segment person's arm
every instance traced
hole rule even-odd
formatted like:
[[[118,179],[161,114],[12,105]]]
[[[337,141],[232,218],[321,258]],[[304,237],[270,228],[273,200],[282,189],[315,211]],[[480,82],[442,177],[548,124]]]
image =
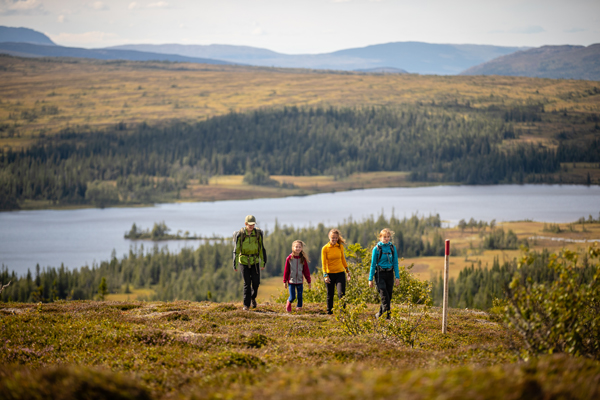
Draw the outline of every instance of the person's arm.
[[[341,257],[342,264],[347,274],[347,280],[350,281],[351,277],[350,271],[345,258],[344,250],[344,246],[342,245],[340,245]]]
[[[376,245],[373,249],[370,269],[369,276],[368,280],[371,282],[373,281],[375,272],[376,270],[377,257],[378,253],[378,248]]]
[[[292,256],[288,256],[286,259],[284,269],[283,279],[283,283],[285,284],[289,282],[290,274],[290,257]]]
[[[259,258],[261,258],[263,262],[262,270],[266,268],[267,260],[267,255],[266,250],[264,247],[264,240],[262,230],[259,236],[260,243],[260,247],[262,250],[261,252],[259,248]]]
[[[306,260],[304,260],[303,270],[303,274],[306,279],[308,284],[310,285],[311,283],[311,278],[309,269],[308,264]]]
[[[237,235],[236,242],[236,243],[234,247],[234,252],[233,266],[234,270],[238,271],[237,270],[237,263],[239,259],[239,255],[241,252],[241,248],[242,244],[240,239],[241,235]]]
[[[396,246],[394,246],[393,249],[393,264],[394,272],[396,280],[398,280],[400,279],[399,270],[399,266],[397,250]]]
[[[341,259],[342,264],[345,270],[349,273],[349,269],[345,258],[344,250],[344,246],[342,245],[340,245]]]
[[[327,258],[327,245],[325,245],[322,249],[322,258],[321,256],[322,264],[323,275],[326,279],[328,276],[329,272],[329,268]]]

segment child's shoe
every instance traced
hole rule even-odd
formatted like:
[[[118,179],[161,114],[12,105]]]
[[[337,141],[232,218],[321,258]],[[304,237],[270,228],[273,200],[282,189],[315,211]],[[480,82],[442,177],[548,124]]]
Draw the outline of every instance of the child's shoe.
[[[293,311],[292,310],[292,305],[288,300],[286,306],[286,311],[289,312]]]
[[[302,307],[297,307],[296,310],[296,312],[302,312]]]

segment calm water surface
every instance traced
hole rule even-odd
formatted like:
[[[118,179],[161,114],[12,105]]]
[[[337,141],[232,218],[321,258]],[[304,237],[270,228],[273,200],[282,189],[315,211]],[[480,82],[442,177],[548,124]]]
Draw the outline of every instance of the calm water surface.
[[[260,227],[267,230],[273,227],[276,220],[281,224],[299,226],[336,224],[350,217],[358,220],[383,213],[388,217],[393,213],[398,217],[437,214],[449,225],[455,225],[461,219],[511,221],[528,219],[549,222],[570,222],[591,214],[597,219],[600,211],[600,187],[557,185],[502,185],[498,186],[444,186],[420,188],[395,188],[360,190],[289,198],[173,204],[161,204],[145,208],[115,208],[103,209],[24,211],[0,213],[0,263],[22,275],[38,263],[43,267],[64,265],[72,269],[109,259],[114,248],[118,257],[126,254],[134,243],[122,237],[134,222],[142,229],[151,228],[154,222],[164,221],[174,234],[179,230],[206,236],[216,235],[230,237],[233,231],[243,226],[244,216],[254,213]],[[185,246],[197,246],[197,241],[160,242],[173,251]],[[152,242],[136,242],[147,247],[153,246]]]

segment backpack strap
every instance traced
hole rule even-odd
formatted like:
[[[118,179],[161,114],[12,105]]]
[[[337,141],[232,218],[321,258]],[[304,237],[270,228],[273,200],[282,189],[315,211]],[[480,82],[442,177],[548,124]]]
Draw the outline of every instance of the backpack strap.
[[[378,251],[378,255],[376,267],[379,268],[379,263],[381,259],[383,253],[382,246],[379,244],[377,244]],[[393,256],[393,255],[396,250],[395,251],[395,246],[390,241],[390,245],[392,252],[392,258]]]
[[[376,266],[379,267],[379,263],[381,259],[383,251],[382,248],[383,247],[379,244],[377,244],[378,251],[378,255],[377,262]]]
[[[264,246],[264,242],[263,231],[257,228],[254,229],[257,231],[257,236],[259,240],[259,254],[262,250],[263,260],[263,266],[266,265],[267,261],[267,255],[266,250]]]

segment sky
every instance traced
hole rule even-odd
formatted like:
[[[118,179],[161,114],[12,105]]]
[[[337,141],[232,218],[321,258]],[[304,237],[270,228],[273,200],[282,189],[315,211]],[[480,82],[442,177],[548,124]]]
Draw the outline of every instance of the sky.
[[[0,25],[29,28],[45,33],[57,44],[65,46],[95,48],[124,44],[219,44],[242,45],[264,48],[287,54],[315,54],[390,42],[407,41],[462,44],[486,44],[504,46],[587,45],[600,42],[600,0],[519,0],[419,0],[181,0],[0,0]]]

